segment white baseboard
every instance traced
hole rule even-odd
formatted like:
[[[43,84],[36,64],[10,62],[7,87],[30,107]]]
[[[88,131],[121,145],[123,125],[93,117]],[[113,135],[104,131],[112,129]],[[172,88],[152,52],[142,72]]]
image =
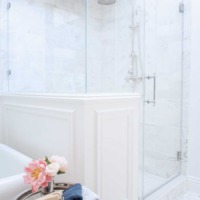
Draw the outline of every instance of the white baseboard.
[[[200,179],[195,177],[189,176],[188,177],[188,189],[191,191],[199,193],[200,191]]]

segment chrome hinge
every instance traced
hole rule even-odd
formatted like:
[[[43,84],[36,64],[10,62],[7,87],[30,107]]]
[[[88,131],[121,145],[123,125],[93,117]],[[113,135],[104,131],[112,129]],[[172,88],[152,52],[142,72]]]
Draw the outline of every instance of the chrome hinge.
[[[180,13],[184,13],[184,4],[181,2],[180,1],[179,7],[179,11]]]
[[[7,74],[9,77],[12,73],[11,70],[7,70]]]
[[[7,4],[7,9],[10,9],[11,7],[11,3],[9,1]]]
[[[183,152],[179,151],[177,153],[177,161],[181,161],[182,159],[182,153]]]

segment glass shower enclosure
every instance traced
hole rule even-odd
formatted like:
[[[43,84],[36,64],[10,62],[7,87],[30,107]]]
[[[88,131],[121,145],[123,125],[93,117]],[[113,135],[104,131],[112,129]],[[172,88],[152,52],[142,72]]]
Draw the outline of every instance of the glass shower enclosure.
[[[143,136],[143,196],[146,197],[173,179],[180,175],[181,171],[182,137],[182,86],[183,48],[183,23],[182,2],[175,0],[170,0],[168,1],[146,1],[145,5],[146,9],[145,20],[145,62],[144,66],[145,70],[144,93]]]
[[[2,19],[1,28],[1,34],[4,35],[4,42],[1,46],[2,52],[2,62],[3,68],[1,87],[4,92],[21,93],[64,93],[70,94],[89,93],[95,93],[132,92],[132,85],[125,80],[131,65],[131,61],[130,57],[133,45],[132,38],[132,32],[130,28],[133,20],[133,2],[130,0],[117,1],[105,0],[75,0],[7,0],[1,0],[1,15]]]
[[[1,20],[0,27],[1,41],[0,45],[1,55],[1,79],[0,86],[2,92],[15,93],[57,93],[61,94],[110,93],[126,93],[138,92],[142,94],[142,103],[141,108],[142,112],[140,139],[141,159],[139,172],[141,176],[141,198],[145,198],[176,177],[181,174],[182,102],[182,51],[183,18],[180,0],[167,0],[163,1],[151,0],[33,0],[0,0],[0,11]]]

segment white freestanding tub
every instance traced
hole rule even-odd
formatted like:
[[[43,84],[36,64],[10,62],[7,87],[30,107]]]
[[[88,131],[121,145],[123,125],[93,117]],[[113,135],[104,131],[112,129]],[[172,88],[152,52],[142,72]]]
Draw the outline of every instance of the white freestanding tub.
[[[4,144],[0,144],[0,200],[11,200],[18,194],[24,190],[28,188],[30,188],[30,186],[24,184],[23,181],[23,170],[25,166],[31,159],[28,157],[5,145]]]

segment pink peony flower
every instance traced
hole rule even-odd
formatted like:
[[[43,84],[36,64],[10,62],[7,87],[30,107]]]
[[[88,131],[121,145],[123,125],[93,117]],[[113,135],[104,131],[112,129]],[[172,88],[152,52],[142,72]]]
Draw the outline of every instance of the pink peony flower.
[[[27,174],[22,178],[24,178],[24,182],[27,184],[31,184],[32,186],[32,192],[37,192],[40,186],[44,188],[45,187],[49,184],[47,183],[52,181],[52,177],[51,177],[47,174],[45,170],[46,170],[46,162],[44,160],[40,159],[38,160],[34,160],[29,163],[27,167],[24,168],[24,172]]]
[[[54,176],[58,173],[60,166],[58,163],[54,162],[50,164],[46,167],[46,173],[50,176]]]
[[[61,156],[54,155],[48,160],[52,163],[54,163],[54,162],[59,164],[60,168],[59,166],[59,171],[64,172],[62,173],[66,172],[68,167],[68,163],[66,159],[65,158]]]

